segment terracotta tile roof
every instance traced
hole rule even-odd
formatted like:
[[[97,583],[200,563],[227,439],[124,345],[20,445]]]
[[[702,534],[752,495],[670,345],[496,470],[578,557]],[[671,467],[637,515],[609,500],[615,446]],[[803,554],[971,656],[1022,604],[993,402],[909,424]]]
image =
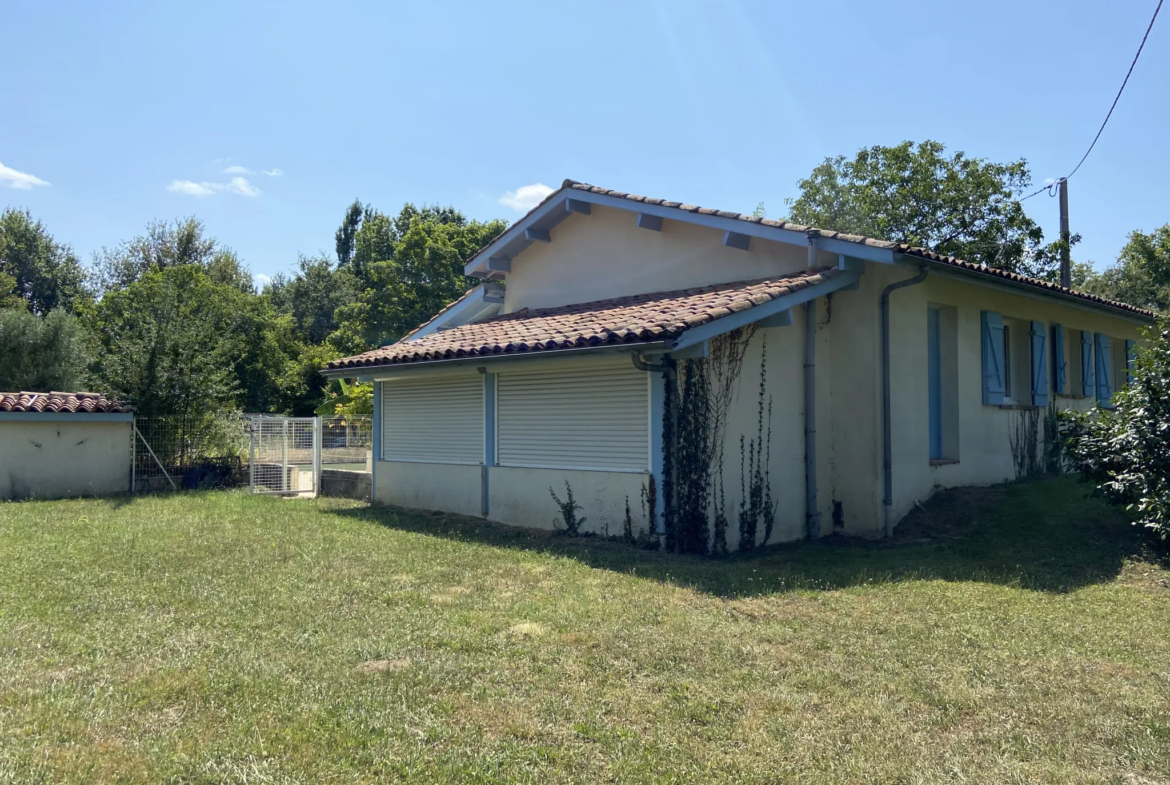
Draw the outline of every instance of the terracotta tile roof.
[[[841,240],[879,248],[888,249],[907,255],[926,259],[969,271],[1038,288],[1047,291],[1075,297],[1135,314],[1151,319],[1156,318],[1156,314],[1149,310],[1061,286],[1059,284],[969,262],[954,257],[938,254],[928,249],[859,235],[820,229],[799,224],[692,205],[617,191],[566,179],[561,187],[594,193],[635,202],[675,208],[681,211],[732,219],[800,232],[816,231],[823,237]]]
[[[23,392],[0,393],[0,412],[84,413],[122,413],[134,411],[132,407],[124,405],[101,394],[90,392]]]
[[[438,332],[413,341],[404,341],[327,364],[330,370],[441,360],[659,341],[676,338],[685,331],[829,279],[840,272],[834,268],[823,268],[771,279],[729,283],[532,310],[526,309]]]

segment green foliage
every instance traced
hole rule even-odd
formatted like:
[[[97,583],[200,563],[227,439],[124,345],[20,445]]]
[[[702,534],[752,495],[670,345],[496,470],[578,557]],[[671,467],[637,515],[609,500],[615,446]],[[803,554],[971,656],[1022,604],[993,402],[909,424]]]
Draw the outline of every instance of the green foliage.
[[[569,481],[565,480],[566,496],[562,502],[550,485],[549,490],[550,495],[559,509],[563,526],[562,530],[567,536],[574,537],[579,535],[581,525],[586,522],[586,518],[577,516],[577,512],[583,508],[575,501]],[[557,527],[557,522],[554,518],[553,525]]]
[[[75,392],[86,388],[86,370],[87,360],[84,334],[78,320],[61,309],[52,311],[43,316],[21,309],[0,309],[0,391],[30,391],[45,392],[53,390]]]
[[[335,234],[335,244],[338,266],[343,268],[350,264],[354,255],[356,234],[361,225],[364,208],[360,200],[356,199],[347,209],[341,225]]]
[[[1137,522],[1164,540],[1170,538],[1170,325],[1162,323],[1155,333],[1152,329],[1147,335],[1148,345],[1139,350],[1129,383],[1113,393],[1112,409],[1100,409],[1087,413],[1069,412],[1065,414],[1066,451],[1072,465],[1097,487],[1099,493],[1112,503],[1126,506],[1137,514]]]
[[[677,510],[674,522],[676,527],[674,536],[668,538],[676,551],[682,553],[706,554],[710,535],[708,520],[709,515],[712,459],[710,439],[711,431],[710,391],[705,360],[686,360],[682,364],[677,432],[675,468],[679,481],[677,485]]]
[[[103,248],[95,255],[94,266],[100,291],[107,292],[125,288],[152,271],[188,265],[199,266],[214,282],[227,285],[249,293],[253,291],[251,276],[231,249],[219,245],[216,239],[204,236],[204,223],[193,217],[172,222],[154,221],[148,224],[145,233],[112,249]]]
[[[324,403],[317,407],[315,414],[322,416],[349,415],[372,415],[374,410],[373,389],[373,382],[347,382],[343,379],[338,379],[339,392],[330,391]]]
[[[929,140],[916,145],[908,141],[892,147],[877,146],[861,149],[851,161],[842,156],[827,159],[798,183],[802,194],[790,203],[789,220],[826,229],[855,233],[924,247],[970,261],[1033,275],[1049,273],[1057,262],[1050,247],[1042,246],[1043,232],[1024,212],[1017,196],[1032,180],[1025,160],[1002,164],[967,157],[963,152],[945,156],[945,145]]]
[[[37,314],[44,314],[59,308],[75,314],[93,299],[87,288],[87,273],[69,246],[57,243],[40,221],[33,221],[30,212],[8,208],[0,216],[0,307],[18,305],[14,300],[13,293],[22,300],[25,307]]]
[[[1132,232],[1120,253],[1117,262],[1100,274],[1092,273],[1091,268],[1082,285],[1085,291],[1105,297],[1163,313],[1170,311],[1170,224],[1166,224],[1147,234],[1139,231]]]
[[[321,344],[338,329],[335,312],[343,306],[353,302],[357,295],[357,281],[349,267],[339,265],[335,268],[328,258],[323,256],[309,257],[302,255],[298,261],[298,272],[292,279],[279,273],[264,290],[263,295],[269,299],[278,313],[289,314],[292,318],[298,338],[310,344]]]
[[[397,340],[427,320],[478,282],[464,277],[463,267],[470,257],[504,230],[506,224],[501,221],[484,222],[470,221],[453,209],[427,206],[420,210],[409,204],[393,219],[366,206],[361,226],[354,235],[354,252],[351,266],[359,293],[354,301],[336,310],[339,327],[330,340],[342,353],[358,352]]]

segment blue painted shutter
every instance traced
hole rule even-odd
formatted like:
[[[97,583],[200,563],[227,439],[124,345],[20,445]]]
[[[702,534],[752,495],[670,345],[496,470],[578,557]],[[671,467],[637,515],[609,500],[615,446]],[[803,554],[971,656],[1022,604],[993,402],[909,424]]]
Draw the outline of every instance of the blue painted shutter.
[[[1085,397],[1093,397],[1095,385],[1094,380],[1093,351],[1092,335],[1086,331],[1081,331],[1081,351],[1082,387],[1081,394]]]
[[[1004,370],[1003,326],[1001,314],[984,310],[981,314],[983,388],[983,404],[996,405],[1002,404],[1005,392]]]
[[[1048,366],[1046,351],[1046,329],[1044,323],[1037,321],[1032,321],[1030,334],[1031,344],[1032,404],[1036,406],[1047,406],[1049,398],[1049,389]]]
[[[1127,339],[1125,342],[1126,362],[1126,383],[1127,385],[1132,383],[1133,368],[1136,358],[1135,345],[1135,341]]]
[[[1053,383],[1053,393],[1060,395],[1068,395],[1068,384],[1067,361],[1065,347],[1065,334],[1063,326],[1059,324],[1054,324],[1051,329],[1052,333]]]
[[[1099,404],[1103,406],[1109,406],[1112,393],[1112,388],[1110,354],[1110,344],[1108,336],[1100,333],[1095,333],[1095,340],[1097,379],[1097,399]]]

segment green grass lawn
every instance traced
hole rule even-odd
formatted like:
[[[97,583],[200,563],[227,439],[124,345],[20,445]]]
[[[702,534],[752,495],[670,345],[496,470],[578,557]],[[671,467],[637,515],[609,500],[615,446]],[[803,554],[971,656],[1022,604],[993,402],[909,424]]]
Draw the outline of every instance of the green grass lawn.
[[[753,559],[722,562],[667,557],[593,539],[571,540],[469,520],[332,501],[287,500],[217,492],[125,499],[0,504],[0,783],[179,782],[641,782],[1170,783],[1170,574],[1117,512],[1085,498],[1081,486],[1061,480],[944,494],[904,523],[894,544],[836,541],[772,548]]]

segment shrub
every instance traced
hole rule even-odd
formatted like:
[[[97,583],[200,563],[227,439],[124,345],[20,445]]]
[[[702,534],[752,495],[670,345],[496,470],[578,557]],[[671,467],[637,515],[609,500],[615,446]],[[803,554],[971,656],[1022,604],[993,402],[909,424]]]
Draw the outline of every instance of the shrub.
[[[570,484],[566,480],[566,498],[562,502],[550,485],[549,493],[560,510],[565,534],[572,537],[578,536],[582,524],[587,520],[583,517],[578,517],[577,512],[583,508],[575,501]],[[554,527],[558,524],[554,518]]]
[[[1112,503],[1126,506],[1138,514],[1137,522],[1164,540],[1170,537],[1170,325],[1163,324],[1154,338],[1138,353],[1129,382],[1113,395],[1112,408],[1078,413],[1068,412],[1063,415],[1064,445],[1071,464],[1096,486],[1099,493]]]

